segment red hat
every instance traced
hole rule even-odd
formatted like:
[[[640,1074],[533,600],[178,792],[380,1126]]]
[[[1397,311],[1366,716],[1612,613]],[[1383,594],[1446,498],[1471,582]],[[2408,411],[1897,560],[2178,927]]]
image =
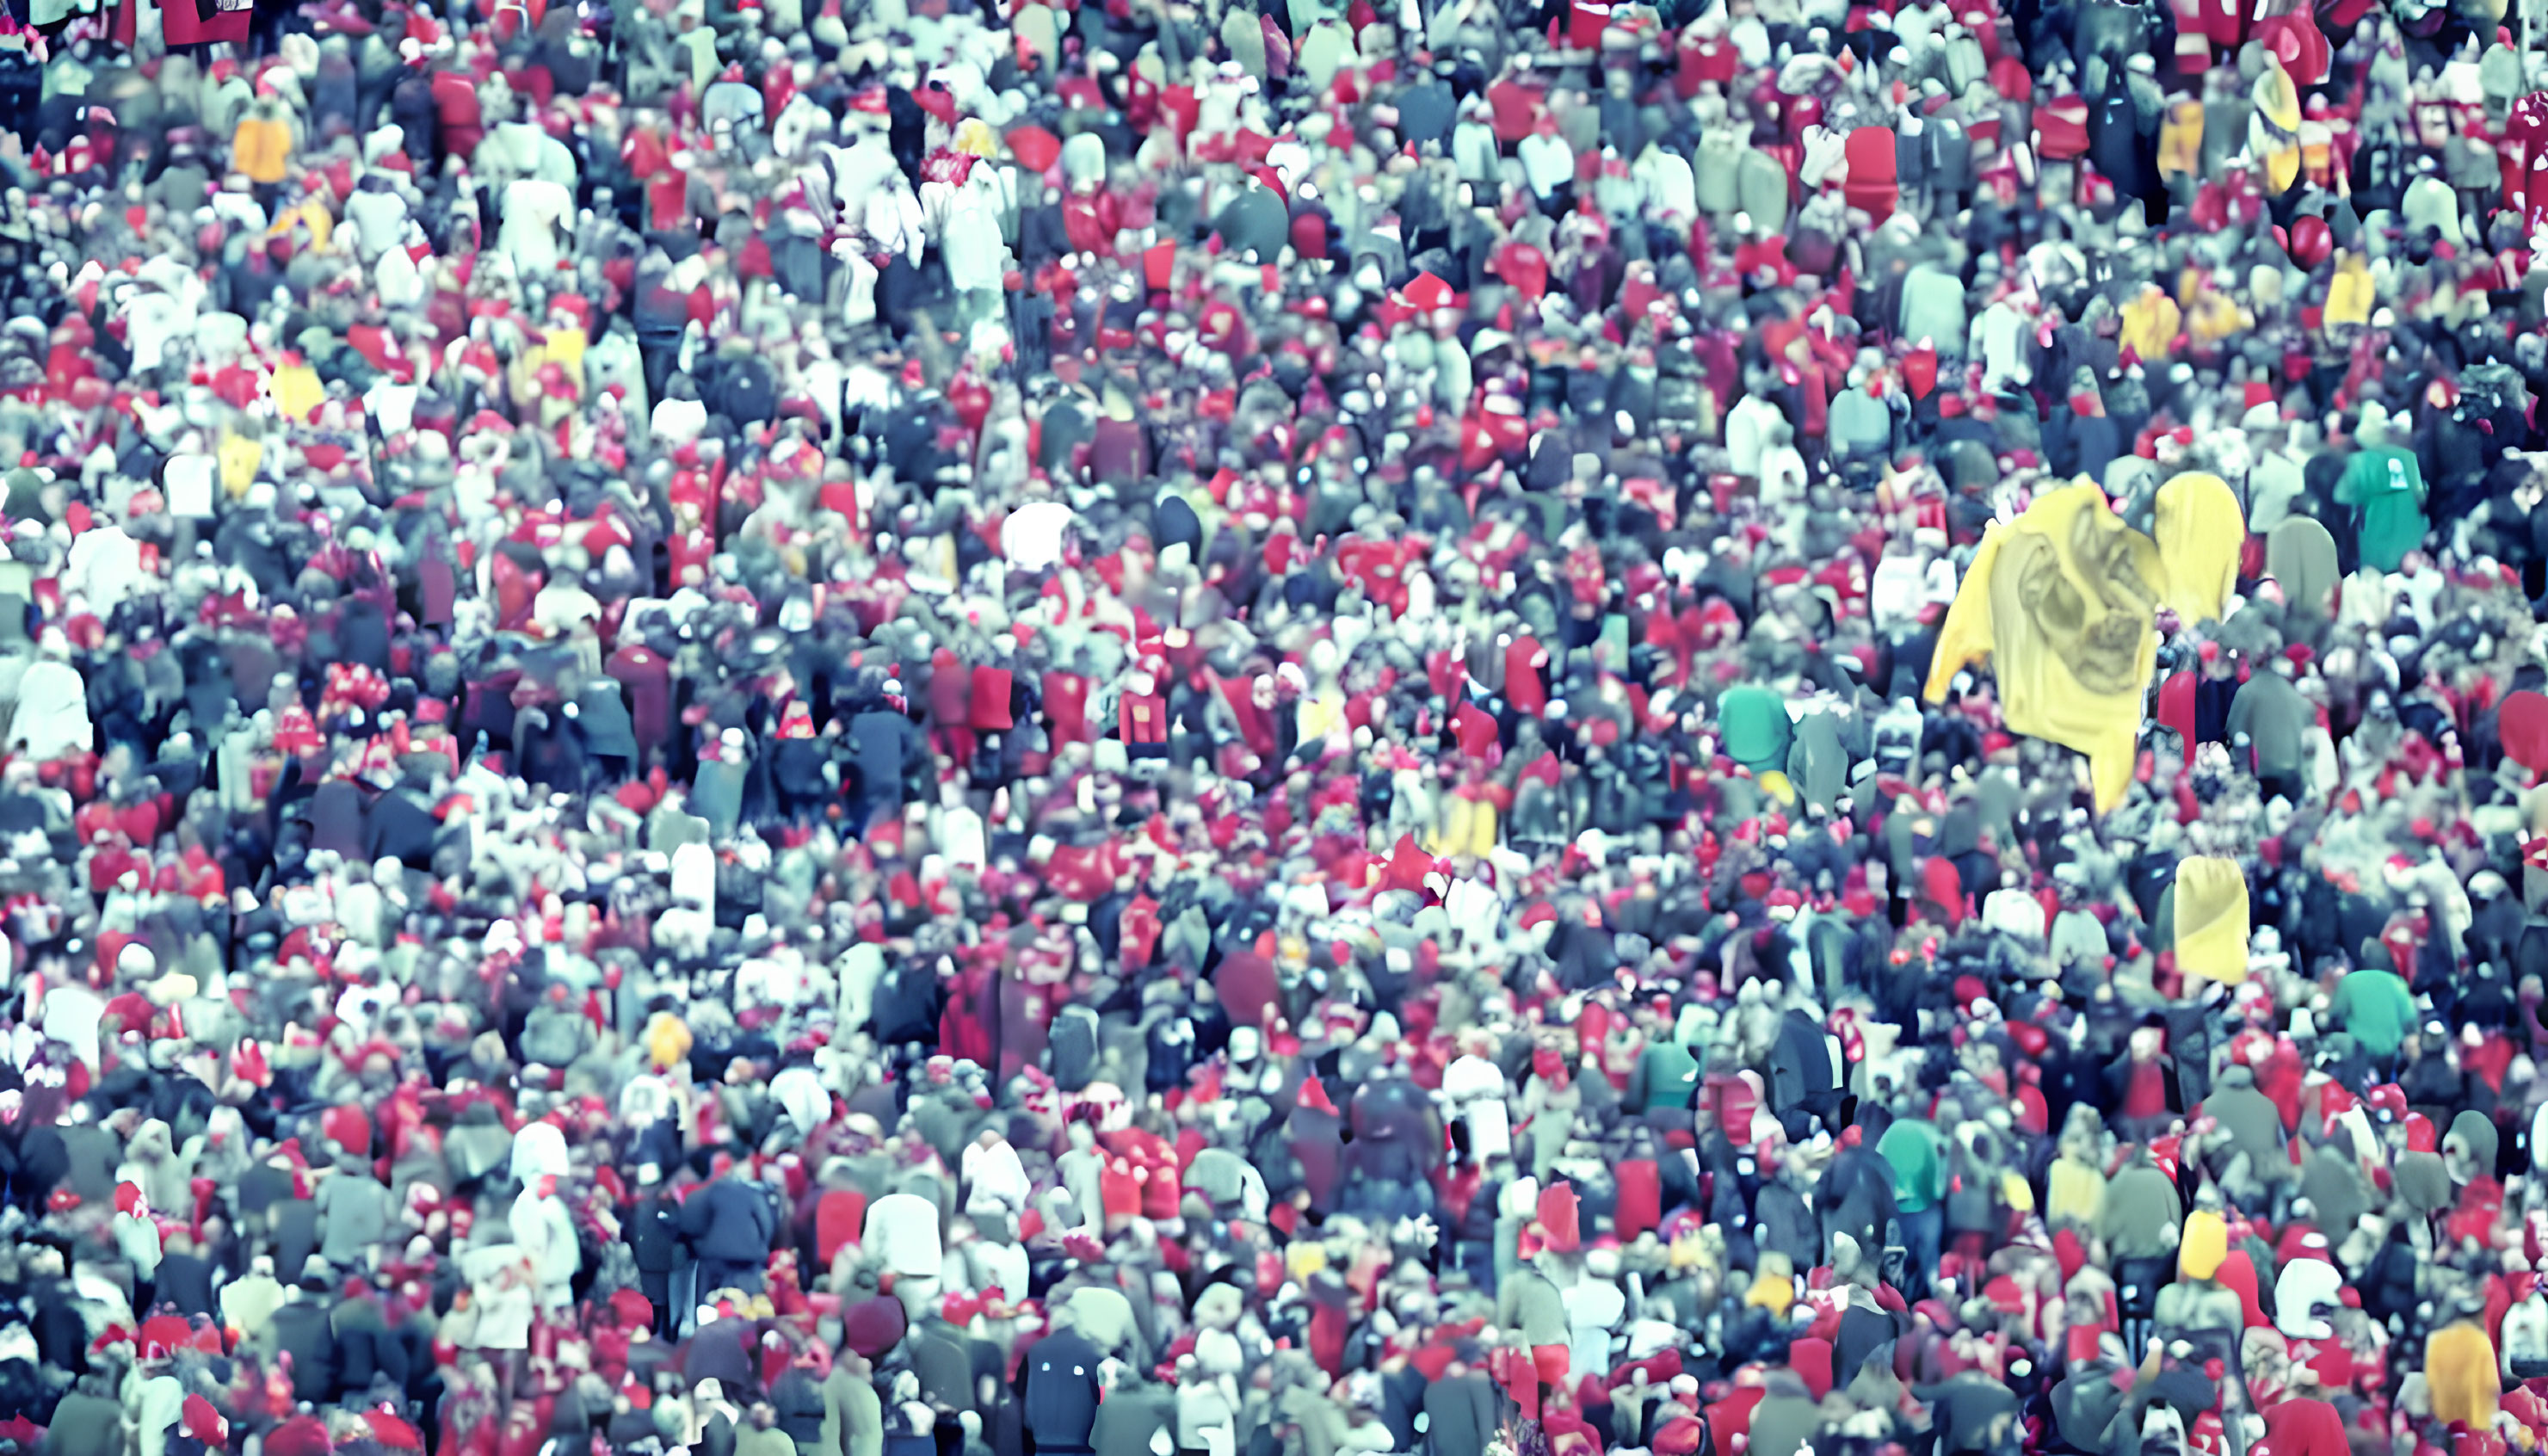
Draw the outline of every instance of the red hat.
[[[1049,170],[1057,160],[1061,144],[1059,138],[1048,131],[1039,126],[1028,125],[1017,128],[1006,134],[1006,140],[1012,156],[1029,171],[1040,173]]]
[[[1430,312],[1449,307],[1454,303],[1455,295],[1449,284],[1427,270],[1410,281],[1402,292],[1402,297],[1409,306],[1423,312]]]
[[[1653,1435],[1652,1450],[1659,1456],[1693,1456],[1701,1450],[1706,1429],[1695,1416],[1681,1415],[1664,1422]]]
[[[221,1447],[227,1442],[227,1422],[211,1402],[200,1394],[188,1394],[181,1405],[181,1426],[186,1435],[211,1447]]]

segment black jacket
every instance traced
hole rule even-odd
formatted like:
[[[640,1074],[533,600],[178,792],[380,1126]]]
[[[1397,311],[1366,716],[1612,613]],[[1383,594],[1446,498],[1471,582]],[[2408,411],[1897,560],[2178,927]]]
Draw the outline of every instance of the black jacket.
[[[294,1396],[297,1401],[323,1404],[333,1399],[337,1386],[338,1352],[328,1310],[319,1299],[306,1294],[281,1306],[274,1315],[268,1329],[278,1351],[291,1357]]]
[[[680,1265],[682,1254],[682,1210],[660,1191],[641,1195],[622,1232],[631,1249],[633,1258],[641,1273],[668,1274]]]
[[[682,1207],[682,1228],[698,1258],[759,1265],[769,1254],[777,1225],[776,1214],[769,1199],[759,1189],[730,1177],[720,1179],[695,1194]]]

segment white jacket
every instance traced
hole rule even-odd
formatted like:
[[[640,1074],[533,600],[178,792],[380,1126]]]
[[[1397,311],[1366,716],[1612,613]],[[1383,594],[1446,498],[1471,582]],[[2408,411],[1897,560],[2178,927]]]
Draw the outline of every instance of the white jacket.
[[[1505,1080],[1502,1071],[1493,1062],[1474,1055],[1465,1055],[1453,1060],[1443,1073],[1442,1094],[1469,1129],[1470,1156],[1480,1160],[1509,1154],[1511,1147],[1509,1112],[1505,1102]]]
[[[861,1240],[862,1249],[881,1260],[886,1268],[903,1278],[937,1278],[942,1272],[943,1261],[937,1206],[914,1194],[896,1193],[880,1198],[868,1206]]]
[[[515,1243],[530,1260],[532,1271],[543,1293],[552,1304],[562,1301],[573,1278],[580,1269],[580,1252],[572,1217],[561,1198],[540,1196],[537,1186],[525,1187],[512,1204],[508,1225]],[[518,1136],[514,1146],[517,1158],[521,1150],[522,1140]]]
[[[1017,1152],[1005,1139],[986,1146],[977,1141],[966,1145],[961,1156],[961,1175],[966,1194],[964,1207],[968,1215],[1001,1210],[1013,1215],[1024,1210],[1033,1188]]]
[[[86,705],[84,679],[70,664],[54,660],[40,660],[29,667],[20,682],[17,710],[10,729],[10,745],[40,763],[90,750],[93,744],[93,732]]]

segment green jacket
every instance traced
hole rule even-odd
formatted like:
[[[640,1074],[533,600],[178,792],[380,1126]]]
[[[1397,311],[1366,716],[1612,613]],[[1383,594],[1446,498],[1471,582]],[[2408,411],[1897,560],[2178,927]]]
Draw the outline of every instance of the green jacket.
[[[1719,701],[1718,716],[1727,755],[1756,774],[1786,770],[1794,729],[1782,696],[1770,688],[1753,685],[1738,685],[1726,691]]]
[[[1948,1192],[1944,1137],[1934,1125],[1923,1120],[1905,1119],[1894,1122],[1879,1140],[1877,1150],[1893,1168],[1897,1208],[1904,1214],[1920,1213],[1940,1203]]]
[[[2350,970],[2338,984],[2329,1008],[2332,1017],[2367,1054],[2384,1058],[2395,1054],[2414,1022],[2414,1003],[2406,982],[2394,971],[2367,967]]]
[[[2406,554],[2420,544],[2427,528],[2423,510],[2427,492],[2414,454],[2392,445],[2374,445],[2358,451],[2349,462],[2337,485],[2336,500],[2356,509],[2362,564],[2385,573],[2397,570]]]
[[[1702,1074],[1701,1062],[1691,1049],[1668,1039],[1650,1043],[1642,1052],[1622,1102],[1622,1110],[1633,1116],[1658,1108],[1685,1108],[1691,1106]]]

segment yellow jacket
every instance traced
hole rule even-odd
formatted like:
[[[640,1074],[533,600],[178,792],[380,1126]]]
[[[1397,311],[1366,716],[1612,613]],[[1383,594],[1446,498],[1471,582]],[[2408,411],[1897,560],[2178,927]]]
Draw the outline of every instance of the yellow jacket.
[[[2121,343],[2130,346],[2144,362],[2166,359],[2172,351],[2182,323],[2183,314],[2178,304],[2154,285],[2150,285],[2136,299],[2124,305],[2121,311]]]
[[[250,115],[239,122],[232,137],[233,166],[252,182],[260,184],[280,183],[285,179],[293,149],[292,132],[289,123],[278,119],[265,119]]]
[[[2052,1163],[2048,1173],[2047,1217],[2056,1227],[2065,1226],[2095,1227],[2101,1213],[2106,1186],[2104,1174],[2092,1164],[2062,1156]]]
[[[1427,853],[1440,857],[1466,857],[1484,859],[1494,854],[1498,839],[1498,811],[1491,801],[1452,794],[1444,798],[1436,828],[1423,845]]]
[[[2161,125],[2157,152],[2158,168],[2162,178],[2180,174],[2199,178],[2201,174],[2201,146],[2205,118],[2203,104],[2198,100],[2180,100],[2172,105]]]
[[[2367,261],[2361,254],[2347,252],[2339,255],[2329,286],[2321,320],[2327,328],[2368,323],[2375,299],[2375,290]]]
[[[2439,1422],[2465,1421],[2472,1429],[2487,1430],[2495,1419],[2502,1389],[2496,1352],[2484,1328],[2464,1319],[2432,1333],[2427,1342],[2424,1368],[2432,1416]]]

